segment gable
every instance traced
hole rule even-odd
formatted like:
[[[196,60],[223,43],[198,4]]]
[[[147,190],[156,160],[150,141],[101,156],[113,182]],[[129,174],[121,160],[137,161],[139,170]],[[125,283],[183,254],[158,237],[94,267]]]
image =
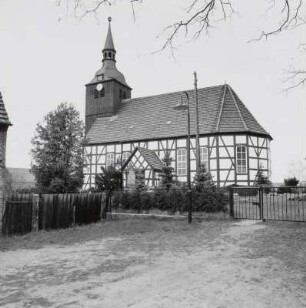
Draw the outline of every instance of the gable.
[[[151,169],[155,171],[161,171],[163,167],[163,163],[162,162],[154,151],[139,147],[136,147],[136,148],[122,167],[122,171],[131,165],[135,168],[144,169]]]

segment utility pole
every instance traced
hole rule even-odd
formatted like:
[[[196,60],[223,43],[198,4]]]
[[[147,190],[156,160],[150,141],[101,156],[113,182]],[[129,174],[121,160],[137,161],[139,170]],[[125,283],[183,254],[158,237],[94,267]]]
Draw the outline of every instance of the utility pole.
[[[194,82],[195,90],[196,114],[196,169],[197,173],[199,172],[200,168],[200,154],[199,135],[199,119],[198,102],[198,98],[197,79],[197,74],[195,70],[194,75]]]

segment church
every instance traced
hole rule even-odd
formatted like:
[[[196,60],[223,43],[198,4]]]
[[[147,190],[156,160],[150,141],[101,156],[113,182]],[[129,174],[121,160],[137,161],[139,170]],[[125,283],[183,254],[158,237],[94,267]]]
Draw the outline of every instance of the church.
[[[132,89],[128,84],[124,76],[116,67],[116,53],[111,28],[111,17],[109,23],[103,54],[102,66],[86,86],[86,102],[85,119],[86,135],[84,143],[84,190],[95,186],[95,175],[101,172],[101,167],[106,167],[112,165],[123,170],[123,187],[128,187],[135,183],[135,172],[142,172],[144,184],[150,187],[157,186],[160,180],[160,173],[163,167],[162,160],[168,152],[172,160],[172,165],[176,179],[182,183],[187,182],[187,112],[182,110],[175,110],[175,106],[188,98],[190,117],[190,171],[192,180],[196,172],[196,153],[199,153],[199,164],[204,164],[211,174],[216,185],[220,187],[234,184],[241,185],[252,185],[260,168],[269,177],[271,172],[270,159],[270,142],[272,138],[268,132],[260,125],[230,85],[226,84],[197,89],[176,92],[144,97],[132,98]],[[198,151],[196,151],[196,115],[198,116]],[[196,95],[198,103],[198,110],[196,114]]]

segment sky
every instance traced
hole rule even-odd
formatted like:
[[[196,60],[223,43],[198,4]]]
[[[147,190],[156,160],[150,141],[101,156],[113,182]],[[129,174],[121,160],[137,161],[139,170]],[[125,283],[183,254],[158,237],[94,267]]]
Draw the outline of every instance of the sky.
[[[125,76],[127,83],[133,88],[132,97],[139,97],[189,89],[193,88],[193,72],[197,71],[199,88],[227,83],[233,88],[261,125],[271,134],[272,178],[273,182],[282,182],[284,178],[291,176],[306,180],[306,88],[302,87],[289,91],[284,90],[289,84],[283,82],[288,76],[286,71],[293,67],[306,68],[305,56],[298,47],[306,36],[305,29],[301,28],[284,32],[268,40],[248,42],[260,34],[262,30],[277,25],[278,21],[273,11],[267,13],[265,9],[266,1],[235,1],[235,8],[240,11],[224,23],[219,21],[208,35],[203,35],[196,40],[183,37],[178,38],[174,56],[169,49],[158,53],[166,38],[163,29],[170,24],[183,18],[185,9],[190,1],[163,0],[145,1],[135,7],[136,18],[134,19],[129,1],[117,0],[113,6],[102,6],[97,15],[90,15],[80,20],[64,7],[58,7],[55,0],[13,0],[0,0],[0,88],[9,117],[14,126],[9,127],[7,145],[7,166],[29,168],[31,163],[31,142],[38,122],[42,122],[45,115],[56,108],[62,102],[72,102],[84,120],[85,102],[85,84],[91,80],[97,70],[101,67],[102,53],[108,26],[107,17],[112,16],[112,30],[116,51],[117,67]]]

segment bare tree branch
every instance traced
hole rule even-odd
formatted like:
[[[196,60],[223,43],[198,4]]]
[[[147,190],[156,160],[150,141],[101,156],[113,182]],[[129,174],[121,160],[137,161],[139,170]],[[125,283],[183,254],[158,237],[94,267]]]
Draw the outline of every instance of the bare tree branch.
[[[294,70],[290,71],[287,71],[287,74],[289,74],[289,77],[285,79],[285,82],[290,82],[290,80],[293,84],[292,85],[285,88],[286,91],[289,91],[302,85],[305,85],[306,83],[306,70]]]
[[[173,48],[174,40],[182,31],[185,37],[188,37],[190,25],[191,26],[197,25],[197,29],[194,33],[192,37],[195,39],[199,37],[205,29],[207,35],[209,29],[212,25],[212,17],[217,10],[221,10],[222,18],[224,20],[231,16],[234,11],[233,7],[230,0],[194,0],[190,6],[185,10],[189,16],[183,21],[177,22],[169,26],[164,29],[163,33],[168,33],[166,40],[164,44],[161,49],[162,51],[168,47]],[[198,3],[201,7],[195,7]]]
[[[302,16],[301,14],[303,2],[303,0],[298,0],[298,2],[296,6],[292,4],[296,1],[292,0],[284,0],[283,7],[280,12],[281,16],[283,16],[283,20],[280,25],[276,28],[270,31],[262,31],[261,35],[258,38],[250,40],[249,42],[262,40],[264,38],[267,40],[270,36],[279,34],[279,33],[292,27],[293,28],[301,25],[305,25],[305,20]],[[275,0],[273,0],[271,6],[267,9],[269,10],[273,9],[275,6]]]

